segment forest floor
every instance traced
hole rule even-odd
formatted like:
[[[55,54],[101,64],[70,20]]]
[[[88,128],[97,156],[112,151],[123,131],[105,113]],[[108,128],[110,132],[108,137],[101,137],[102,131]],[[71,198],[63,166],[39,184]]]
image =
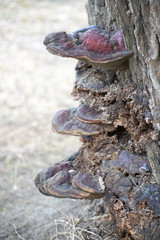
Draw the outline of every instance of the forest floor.
[[[1,40],[0,49],[1,53],[0,58],[0,105],[1,109],[0,122],[0,227],[0,239],[4,240],[15,239],[36,240],[62,239],[82,239],[79,234],[84,230],[77,230],[75,226],[78,216],[85,217],[86,209],[90,208],[86,201],[50,198],[39,193],[34,184],[34,178],[41,170],[47,168],[54,163],[62,160],[79,149],[80,143],[77,137],[57,135],[51,131],[51,121],[54,114],[61,109],[75,106],[79,103],[74,102],[70,94],[75,77],[74,69],[76,61],[69,59],[63,59],[48,53],[43,45],[43,39],[49,32],[64,31],[71,32],[77,29],[88,25],[85,7],[86,1],[62,0],[0,0],[0,18]]]

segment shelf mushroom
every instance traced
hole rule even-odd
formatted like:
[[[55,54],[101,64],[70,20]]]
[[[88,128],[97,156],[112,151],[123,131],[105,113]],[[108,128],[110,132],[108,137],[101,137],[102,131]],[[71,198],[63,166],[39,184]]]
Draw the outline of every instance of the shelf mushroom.
[[[90,193],[99,195],[100,197],[104,195],[104,192],[105,188],[104,183],[101,177],[97,175],[85,174],[79,172],[79,173],[74,176],[72,182],[73,185],[77,188],[82,190],[83,191],[88,192]]]
[[[97,124],[93,122],[90,118],[90,123],[87,123],[82,121],[77,118],[77,108],[69,108],[71,109],[62,110],[58,111],[55,115],[52,121],[52,130],[55,132],[62,134],[67,134],[79,136],[83,136],[87,135],[87,136],[100,134],[101,133],[105,131],[106,131],[110,132],[115,130],[115,129],[113,125],[101,124]]]
[[[66,32],[62,32],[52,33],[47,36],[44,41],[44,44],[49,52],[55,55],[58,55],[64,57],[68,57],[75,58],[82,61],[85,61],[91,65],[108,70],[113,70],[122,69],[126,68],[128,62],[128,58],[133,54],[130,50],[126,50],[123,39],[122,32],[119,30],[113,33],[109,33],[109,32],[105,30],[101,30],[96,26],[93,26],[78,30],[68,35]]]
[[[82,104],[81,106],[77,108],[77,117],[80,121],[88,123],[99,123],[103,122],[101,120],[102,111],[100,111],[100,110],[88,107],[86,104]]]
[[[73,169],[72,163],[78,155],[78,153],[74,154],[66,160],[59,163],[57,163],[53,166],[39,173],[35,179],[35,184],[41,193],[48,196],[52,196],[58,198],[62,198],[83,199],[93,199],[100,198],[104,195],[105,191],[105,187],[102,178],[99,176],[91,176],[93,175],[78,172]]]

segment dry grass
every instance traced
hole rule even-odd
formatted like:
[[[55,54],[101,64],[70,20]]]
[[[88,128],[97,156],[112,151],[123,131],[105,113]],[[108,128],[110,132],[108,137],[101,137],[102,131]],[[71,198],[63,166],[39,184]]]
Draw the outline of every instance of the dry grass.
[[[56,227],[55,226],[56,230],[55,233],[52,237],[52,239],[60,240],[61,236],[62,237],[66,239],[77,240],[85,240],[85,237],[84,239],[83,234],[84,232],[90,235],[92,235],[92,240],[94,236],[94,239],[101,240],[103,239],[97,234],[91,231],[89,231],[83,228],[77,226],[77,223],[73,220],[75,219],[69,219],[68,221],[66,220],[54,220]]]
[[[70,217],[62,212],[63,217],[54,220],[54,226],[53,224],[54,233],[51,239],[54,240],[63,240],[67,239],[72,240],[117,240],[117,237],[114,232],[113,223],[109,217],[107,211],[104,213],[101,212],[97,213],[97,207],[104,203],[99,203],[98,201],[90,205],[83,208],[84,212],[83,213],[79,213],[76,218]]]

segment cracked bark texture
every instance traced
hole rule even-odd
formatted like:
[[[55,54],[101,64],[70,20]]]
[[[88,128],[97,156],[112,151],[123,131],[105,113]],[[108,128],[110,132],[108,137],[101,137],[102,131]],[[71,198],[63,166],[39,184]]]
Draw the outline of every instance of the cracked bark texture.
[[[89,22],[90,25],[96,25],[102,29],[113,30],[122,29],[126,47],[134,52],[129,61],[129,69],[116,72],[118,79],[123,82],[130,80],[134,82],[137,89],[141,91],[147,95],[149,99],[149,106],[151,113],[151,115],[145,117],[151,120],[153,129],[160,131],[160,27],[159,23],[160,19],[160,14],[159,1],[157,0],[103,0],[88,0],[87,7]],[[109,191],[113,194],[109,201],[110,212],[114,220],[115,220],[116,230],[121,239],[133,239],[156,240],[160,239],[160,214],[159,210],[160,204],[159,199],[160,187],[160,143],[158,139],[151,139],[144,143],[145,148],[143,153],[148,159],[152,173],[150,177],[140,177],[140,179],[135,181],[134,177],[122,172],[118,169],[114,169],[113,172],[107,173],[106,184],[111,180],[111,185],[105,186],[112,191]],[[125,201],[124,199],[125,190],[126,192]],[[156,202],[158,198],[158,202],[154,203],[154,199]],[[154,205],[154,212],[153,209],[152,203]]]

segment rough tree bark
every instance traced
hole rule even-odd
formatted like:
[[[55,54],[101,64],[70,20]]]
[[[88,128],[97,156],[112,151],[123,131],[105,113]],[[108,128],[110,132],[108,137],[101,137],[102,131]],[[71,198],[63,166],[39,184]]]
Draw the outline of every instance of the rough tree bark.
[[[121,29],[122,31],[127,49],[133,50],[133,55],[129,61],[129,68],[124,71],[117,71],[116,73],[120,81],[126,81],[129,79],[135,83],[137,89],[139,89],[148,96],[150,112],[149,118],[152,122],[153,128],[160,132],[160,23],[160,15],[159,0],[88,0],[87,7],[89,22],[90,25],[96,25],[102,29],[113,30]],[[153,214],[151,209],[146,207],[145,201],[149,196],[151,194],[149,185],[145,185],[141,190],[143,193],[148,191],[141,199],[141,205],[137,206],[137,209],[131,208],[127,211],[125,208],[125,204],[131,206],[132,197],[134,198],[134,190],[136,195],[137,188],[133,189],[132,194],[127,201],[122,199],[119,203],[123,203],[121,204],[110,203],[110,211],[115,221],[117,233],[118,233],[121,239],[152,239],[156,240],[160,239],[160,225],[159,218],[160,214],[158,211],[155,219],[150,216]],[[159,137],[150,139],[145,145],[145,151],[143,152],[148,158],[154,179],[156,182],[156,189],[160,183],[160,146]],[[160,198],[159,194],[160,192],[156,190],[157,197],[156,200]],[[150,180],[150,186],[154,184],[152,177]],[[118,194],[115,190],[116,198]],[[146,226],[140,226],[141,224]]]

